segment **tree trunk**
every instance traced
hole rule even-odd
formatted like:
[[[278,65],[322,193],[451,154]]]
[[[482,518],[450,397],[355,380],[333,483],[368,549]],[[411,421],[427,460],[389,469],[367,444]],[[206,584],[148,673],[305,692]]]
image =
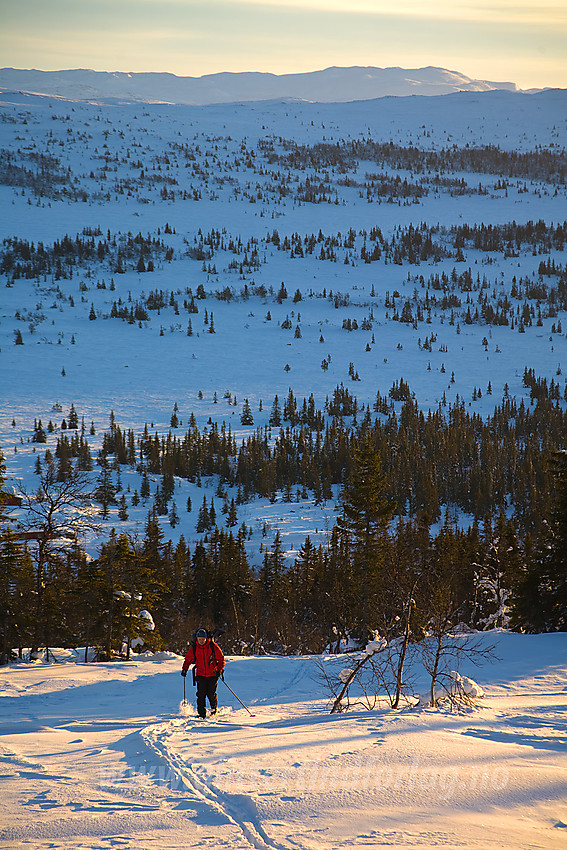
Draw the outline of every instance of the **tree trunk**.
[[[44,615],[43,608],[44,572],[44,541],[38,540],[38,553],[36,583],[36,618],[34,626],[34,635],[31,649],[31,653],[37,653],[40,645],[42,645],[44,636],[43,619]]]
[[[113,598],[112,596],[109,606],[107,621],[106,636],[105,649],[106,653],[107,661],[110,661],[111,657],[112,637],[112,630],[114,615],[114,607]]]
[[[355,677],[358,672],[368,659],[369,656],[364,656],[355,666],[352,670],[350,676],[348,677],[334,703],[330,713],[335,713],[340,710],[342,700],[344,696]]]
[[[231,594],[231,600],[234,612],[235,617],[236,633],[239,644],[241,640],[240,627],[239,619],[237,609],[235,602],[234,596],[235,595]]]
[[[90,641],[90,618],[87,612],[86,630],[85,637],[85,644],[84,663],[88,663],[88,652]]]
[[[11,647],[8,646],[8,616],[3,619],[3,631],[2,652],[2,656],[0,661],[1,665],[8,664],[10,659],[11,653]]]
[[[435,688],[438,672],[440,659],[442,652],[442,637],[440,634],[437,639],[435,658],[431,677],[430,702],[431,707],[435,707],[436,703],[435,694]]]
[[[410,628],[411,610],[413,604],[413,599],[408,600],[406,608],[406,623],[396,678],[396,691],[394,701],[392,705],[393,709],[397,709],[399,705],[403,684],[403,670],[411,632]]]

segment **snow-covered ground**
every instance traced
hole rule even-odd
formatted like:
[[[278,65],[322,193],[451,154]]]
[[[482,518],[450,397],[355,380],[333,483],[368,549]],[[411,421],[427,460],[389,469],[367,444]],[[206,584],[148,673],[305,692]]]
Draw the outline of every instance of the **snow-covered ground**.
[[[110,239],[129,233],[159,235],[174,252],[172,263],[157,259],[153,274],[139,273],[130,265],[111,289],[111,264],[74,268],[72,277],[33,279],[2,277],[0,301],[0,445],[6,457],[9,486],[35,487],[34,463],[62,437],[61,421],[74,404],[96,458],[112,410],[120,428],[166,435],[176,402],[183,435],[192,413],[199,428],[224,421],[238,441],[267,425],[273,398],[313,396],[319,408],[342,381],[364,406],[404,377],[424,411],[461,398],[469,411],[489,416],[507,384],[512,398],[530,403],[522,378],[525,367],[565,388],[567,346],[565,310],[519,333],[517,327],[451,324],[447,310],[434,311],[416,327],[393,320],[386,296],[399,290],[398,307],[420,290],[419,275],[451,274],[455,259],[417,265],[360,261],[361,232],[379,226],[387,238],[410,224],[562,222],[567,216],[565,186],[518,178],[497,189],[498,175],[461,174],[471,194],[432,193],[414,203],[371,203],[333,174],[339,203],[297,203],[292,196],[305,172],[291,172],[291,197],[275,198],[276,172],[285,168],[261,158],[258,140],[334,143],[360,137],[431,149],[494,144],[507,151],[563,150],[567,139],[565,91],[528,95],[499,92],[333,105],[273,103],[200,108],[98,105],[3,94],[0,146],[32,169],[46,154],[60,159],[88,200],[38,197],[29,191],[0,184],[0,237],[51,243],[90,229]],[[566,635],[519,636],[502,633],[499,637],[500,662],[474,673],[488,694],[478,710],[458,716],[428,709],[360,711],[331,716],[313,658],[230,658],[226,680],[251,709],[252,718],[220,682],[223,709],[216,720],[202,723],[179,709],[183,687],[176,655],[108,664],[22,664],[0,669],[0,847],[88,850],[209,847],[302,850],[372,847],[559,848],[567,839]],[[238,507],[238,521],[248,526],[253,566],[279,529],[290,560],[307,536],[320,543],[335,520],[332,500],[316,506],[312,497],[286,503],[279,494],[275,504],[258,498]],[[468,249],[457,269],[487,276],[490,298],[510,297],[514,277],[535,279],[542,259],[565,265],[564,249],[538,255],[524,244],[517,257]],[[230,269],[231,250],[215,252],[216,274],[185,253],[197,235],[213,229],[260,247],[260,265],[250,272]],[[267,234],[346,234],[356,230],[356,251],[341,248],[336,262],[290,256],[266,241]],[[200,485],[179,479],[174,484],[180,524],[161,518],[165,537],[196,543],[195,521],[203,496],[214,497],[218,481],[204,477]],[[128,466],[119,471],[130,519],[121,521],[114,506],[101,536],[90,542],[93,555],[110,528],[143,534],[149,503],[131,504],[141,476]],[[108,317],[114,300],[134,301],[162,289],[179,300],[179,316],[171,303],[139,324]],[[173,175],[175,192],[200,190],[201,200],[161,199],[163,184],[146,177]],[[285,280],[289,298],[238,295],[244,285],[277,289]],[[46,445],[30,442],[35,418],[54,423]],[[185,312],[186,289],[206,289],[198,315]],[[359,325],[373,310],[373,330],[344,331],[343,321],[356,318]],[[243,399],[249,398],[255,425],[241,425]],[[349,306],[336,306],[322,292],[349,294]],[[236,291],[230,303],[214,296],[225,285]],[[363,162],[355,176],[360,182],[374,165]],[[215,335],[204,321],[205,309],[214,315]],[[361,379],[350,381],[350,362]],[[13,345],[18,328],[25,344]],[[481,181],[487,194],[473,193]],[[184,161],[185,145],[195,158]],[[252,150],[260,161],[248,166]]]
[[[284,141],[333,145],[360,138],[433,150],[494,145],[505,151],[559,153],[567,143],[566,91],[558,90],[531,95],[501,91],[330,104],[272,102],[201,107],[91,104],[2,92],[0,145],[18,165],[37,172],[43,157],[56,157],[86,200],[37,196],[28,189],[0,184],[0,239],[19,238],[47,245],[91,231],[108,240],[139,233],[161,239],[174,251],[171,263],[157,256],[154,273],[137,273],[131,260],[124,274],[114,275],[111,260],[75,266],[71,277],[14,280],[7,271],[0,283],[0,445],[6,458],[9,486],[35,487],[34,465],[47,447],[53,454],[71,404],[96,436],[86,435],[95,460],[112,410],[118,426],[140,438],[146,422],[152,434],[167,435],[175,403],[179,409],[179,438],[186,432],[192,413],[199,428],[226,423],[237,442],[267,425],[275,395],[283,406],[290,387],[300,403],[312,394],[319,409],[342,382],[359,401],[359,411],[404,378],[424,411],[461,400],[469,412],[490,416],[508,386],[512,399],[530,401],[522,380],[525,367],[565,391],[567,363],[567,318],[561,309],[520,333],[516,327],[451,321],[451,308],[429,310],[416,325],[394,321],[386,299],[397,291],[396,308],[426,293],[419,279],[470,269],[474,281],[486,277],[486,288],[471,294],[473,312],[484,292],[493,304],[508,297],[515,311],[523,309],[526,298],[511,296],[514,279],[536,279],[541,260],[565,265],[565,250],[538,253],[525,243],[515,257],[467,248],[464,263],[451,258],[416,265],[361,261],[362,233],[378,226],[389,240],[399,227],[539,221],[558,224],[567,217],[566,186],[513,177],[502,190],[498,174],[443,174],[463,181],[470,193],[462,195],[441,189],[416,200],[368,201],[340,170],[327,175],[339,203],[304,203],[294,200],[300,180],[326,180],[325,169],[307,171],[268,161],[260,142],[285,153]],[[334,505],[315,506],[311,497],[286,505],[279,496],[275,505],[259,498],[239,507],[237,520],[251,530],[251,563],[260,564],[259,545],[270,545],[278,528],[290,559],[309,533],[318,544],[334,522]],[[177,478],[174,500],[180,522],[174,527],[160,516],[165,538],[194,544],[199,506],[214,497],[218,481],[205,478],[198,485]],[[356,232],[355,249],[337,248],[337,261],[320,260],[317,252],[294,258],[265,239],[277,229],[281,237],[346,234]],[[111,507],[106,527],[142,536],[151,502],[132,503],[142,477],[129,467],[123,467],[121,485],[127,498],[128,520],[118,519],[118,505]],[[245,251],[217,250],[206,264],[187,255],[187,248],[212,230],[258,248],[258,267],[239,270]],[[109,317],[115,301],[130,305],[161,289],[177,301],[135,323]],[[30,442],[35,418],[55,427],[44,446]],[[182,304],[201,284],[208,296],[191,315]],[[362,185],[377,163],[363,161],[347,176]],[[244,427],[239,420],[245,398],[249,401],[255,424]],[[239,296],[243,287],[266,287],[268,295]],[[274,298],[283,280],[289,296],[280,304]],[[329,292],[348,297],[348,306],[335,306]],[[215,297],[225,286],[235,292],[230,302]],[[359,329],[351,333],[342,324],[356,319]],[[287,197],[274,188],[282,181],[291,190]],[[401,177],[415,182],[424,175],[401,172]],[[164,187],[177,193],[175,201],[161,196]],[[458,290],[463,315],[469,295]],[[21,331],[24,345],[14,345],[15,332]],[[151,477],[152,499],[160,476]],[[213,313],[215,332],[205,322]],[[101,541],[89,543],[93,555]]]
[[[350,848],[561,848],[567,835],[567,642],[564,634],[528,636],[499,632],[484,637],[496,641],[499,660],[474,671],[462,668],[480,682],[487,693],[477,709],[460,714],[421,708],[393,712],[384,706],[369,712],[358,708],[331,716],[314,657],[232,657],[227,660],[226,681],[248,706],[252,717],[219,681],[220,712],[216,719],[197,720],[193,706],[182,709],[181,657],[170,655],[111,664],[19,664],[0,670],[0,847],[42,850],[107,850],[111,848],[199,848],[307,850]],[[193,690],[187,679],[187,698],[193,702]]]

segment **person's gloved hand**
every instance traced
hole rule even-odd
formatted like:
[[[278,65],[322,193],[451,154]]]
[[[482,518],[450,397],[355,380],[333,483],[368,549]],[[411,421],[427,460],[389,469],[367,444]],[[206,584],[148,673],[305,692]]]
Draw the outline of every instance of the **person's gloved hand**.
[[[187,671],[183,669],[181,671],[181,676],[185,678],[187,673]]]

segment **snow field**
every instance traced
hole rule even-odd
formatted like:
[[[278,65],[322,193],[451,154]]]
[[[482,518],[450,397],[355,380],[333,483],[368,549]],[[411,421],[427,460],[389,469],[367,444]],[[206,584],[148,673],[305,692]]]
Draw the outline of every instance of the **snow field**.
[[[562,634],[528,636],[497,632],[486,639],[496,639],[499,661],[473,673],[487,693],[479,708],[456,715],[428,708],[391,712],[385,705],[369,712],[356,707],[344,714],[329,715],[329,702],[316,675],[315,657],[229,657],[225,679],[253,713],[252,718],[219,681],[220,714],[203,722],[195,717],[193,687],[187,686],[189,705],[185,716],[178,711],[182,695],[181,658],[167,653],[114,664],[87,665],[80,663],[13,665],[0,671],[0,767],[5,793],[0,801],[0,847],[64,848],[102,850],[109,847],[266,848],[313,850],[367,847],[559,848],[567,825],[567,740],[565,733],[567,645]]]

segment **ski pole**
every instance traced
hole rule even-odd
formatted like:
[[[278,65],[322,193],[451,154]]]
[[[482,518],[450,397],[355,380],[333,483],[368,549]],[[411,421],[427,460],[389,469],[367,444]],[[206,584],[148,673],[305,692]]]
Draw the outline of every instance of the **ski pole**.
[[[185,677],[183,677],[183,705],[187,705],[186,694],[186,690]]]
[[[254,717],[255,716],[237,695],[231,687],[226,683],[225,678],[221,676],[222,681],[223,681],[226,686],[231,692],[242,706],[246,709],[250,716]]]

